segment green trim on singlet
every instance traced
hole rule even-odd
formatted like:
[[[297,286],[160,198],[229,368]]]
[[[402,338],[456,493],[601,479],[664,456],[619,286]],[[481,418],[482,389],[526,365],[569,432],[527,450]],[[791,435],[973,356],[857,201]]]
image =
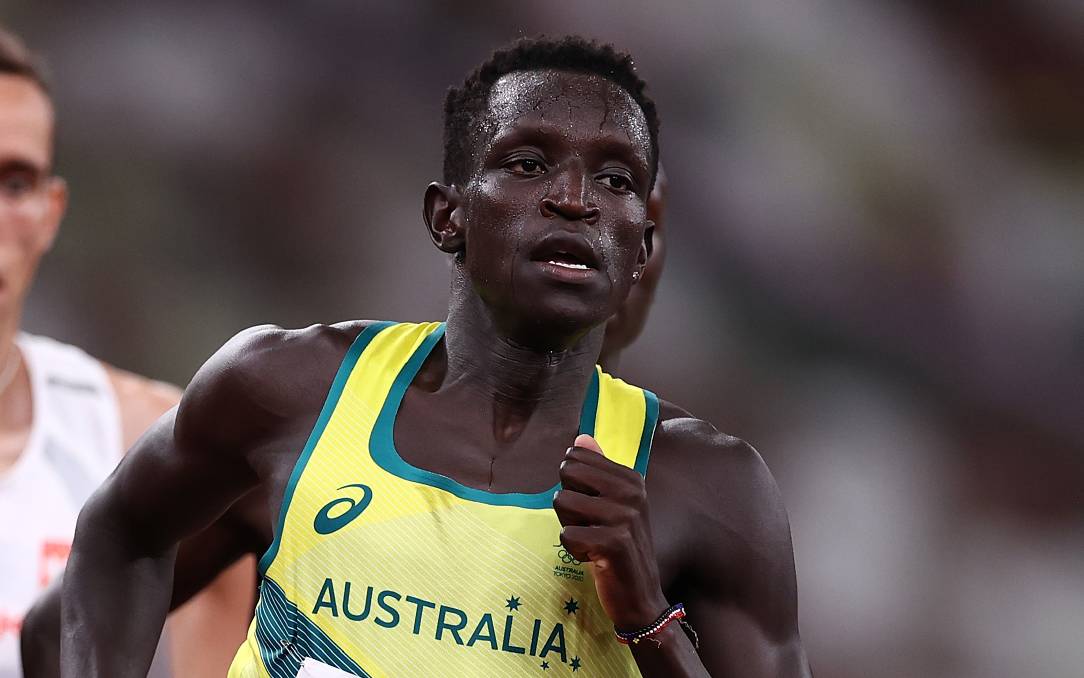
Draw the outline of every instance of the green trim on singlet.
[[[398,374],[386,398],[373,429],[370,441],[370,450],[373,461],[386,471],[405,480],[441,489],[465,500],[500,506],[517,506],[530,509],[552,509],[553,494],[561,488],[559,483],[548,489],[537,493],[496,493],[466,486],[447,476],[416,467],[401,458],[394,444],[394,428],[396,417],[406,391],[431,351],[444,334],[446,325],[442,323],[420,345]],[[599,392],[599,378],[597,368],[592,374],[581,411],[580,432],[593,435]]]
[[[272,578],[265,578],[261,585],[261,596],[256,612],[257,621],[256,634],[259,641],[260,657],[264,667],[273,678],[296,678],[304,658],[311,658],[360,678],[372,678],[369,674],[329,637],[323,629],[299,609],[297,605],[287,597],[282,588]]]
[[[646,403],[644,425],[636,458],[634,468],[642,476],[646,477],[647,470],[652,444],[653,437],[659,414],[659,404],[658,397],[652,392],[642,388]]]
[[[600,373],[601,369],[597,364],[592,372],[592,376],[587,388],[583,405],[581,410],[581,414],[579,428],[579,433],[593,436],[595,432],[595,428],[600,386]]]
[[[361,331],[348,350],[336,374],[318,418],[294,467],[284,492],[273,540],[270,546],[259,562],[259,572],[265,575],[279,550],[289,507],[298,482],[308,461],[333,413],[348,380],[359,358],[371,341],[379,332],[396,323],[385,321],[371,324]]]

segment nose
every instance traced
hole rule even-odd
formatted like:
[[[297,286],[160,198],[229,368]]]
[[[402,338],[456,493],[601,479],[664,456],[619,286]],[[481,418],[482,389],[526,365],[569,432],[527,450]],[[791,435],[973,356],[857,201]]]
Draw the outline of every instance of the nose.
[[[558,173],[539,205],[540,213],[547,218],[559,217],[571,221],[582,221],[587,224],[592,225],[598,221],[600,210],[587,196],[587,178],[584,172],[577,168]]]

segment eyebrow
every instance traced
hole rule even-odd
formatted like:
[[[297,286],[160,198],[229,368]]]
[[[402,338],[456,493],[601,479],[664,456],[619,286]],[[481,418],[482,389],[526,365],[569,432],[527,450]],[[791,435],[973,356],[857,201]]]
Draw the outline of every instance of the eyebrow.
[[[22,158],[8,158],[6,159],[0,159],[0,173],[22,172],[26,172],[42,176],[47,175],[50,171],[48,167],[42,167]]]

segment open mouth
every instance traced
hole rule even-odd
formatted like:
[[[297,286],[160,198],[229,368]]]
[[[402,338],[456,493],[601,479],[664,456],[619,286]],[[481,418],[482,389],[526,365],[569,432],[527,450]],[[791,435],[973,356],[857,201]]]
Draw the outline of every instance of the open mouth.
[[[598,257],[588,240],[580,234],[559,230],[549,234],[538,243],[531,253],[531,259],[541,264],[552,273],[562,273],[572,276],[576,279],[596,273],[600,267]]]
[[[582,270],[584,271],[592,269],[593,267],[582,261],[575,255],[568,252],[558,251],[545,261],[552,265],[571,270]]]

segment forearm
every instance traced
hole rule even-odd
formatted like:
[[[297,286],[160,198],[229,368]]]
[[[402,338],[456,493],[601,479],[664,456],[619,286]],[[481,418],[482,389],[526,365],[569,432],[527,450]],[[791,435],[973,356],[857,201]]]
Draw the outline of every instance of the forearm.
[[[62,572],[42,594],[24,617],[20,635],[21,655],[24,678],[60,678],[60,660]],[[238,548],[223,552],[214,548],[220,540],[216,539],[211,544],[202,534],[181,543],[174,569],[171,611],[185,604],[222,572],[237,562],[243,551]],[[237,596],[251,596],[254,587],[251,572],[244,582],[239,582]],[[239,580],[239,575],[233,574],[229,583]],[[248,616],[251,617],[251,601],[248,605]],[[214,527],[205,531],[211,533]]]
[[[58,578],[50,585],[24,617],[20,634],[20,649],[24,678],[59,678],[60,660],[60,642],[61,582]]]
[[[142,678],[148,672],[169,606],[176,547],[146,547],[114,514],[99,495],[91,500],[80,516],[72,551],[64,576],[61,640],[61,675],[65,678]]]

